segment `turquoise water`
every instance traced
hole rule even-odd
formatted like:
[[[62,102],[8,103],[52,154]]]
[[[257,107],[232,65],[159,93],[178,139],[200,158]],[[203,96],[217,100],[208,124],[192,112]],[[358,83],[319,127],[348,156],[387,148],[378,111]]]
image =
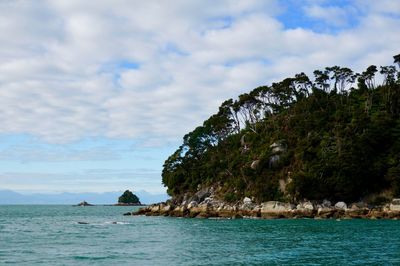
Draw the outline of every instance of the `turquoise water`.
[[[117,207],[107,206],[85,207],[59,206],[0,206],[0,264],[33,265],[209,265],[400,265],[400,221],[386,220],[273,220],[212,220],[159,217],[141,217],[121,216],[133,207]],[[77,224],[84,221],[90,224]]]

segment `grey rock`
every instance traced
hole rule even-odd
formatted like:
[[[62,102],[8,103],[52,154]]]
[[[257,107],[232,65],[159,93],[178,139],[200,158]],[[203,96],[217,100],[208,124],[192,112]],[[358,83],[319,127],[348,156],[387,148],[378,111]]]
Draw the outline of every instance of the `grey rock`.
[[[187,208],[190,209],[194,207],[197,207],[198,205],[199,204],[195,201],[191,201],[188,205]]]
[[[396,198],[394,199],[393,199],[389,206],[390,211],[400,211],[400,199]]]
[[[253,202],[252,201],[249,197],[245,197],[243,200],[244,205],[245,204],[249,204]]]
[[[324,199],[322,203],[322,207],[327,208],[331,207],[332,205],[330,201],[325,199]]]
[[[153,212],[154,213],[159,211],[160,209],[160,205],[157,204],[149,206],[150,212]]]
[[[307,201],[299,203],[296,207],[298,210],[306,210],[313,211],[315,208],[313,204],[311,203],[313,202]]]
[[[209,196],[211,197],[206,197],[203,202],[206,203],[213,203],[214,200],[213,197]]]
[[[294,207],[293,205],[289,203],[285,203],[277,201],[269,201],[261,204],[261,213],[275,213],[286,212],[290,211],[294,209]]]
[[[341,201],[342,202],[338,202],[335,204],[335,208],[341,210],[345,210],[347,209],[347,205],[346,203]]]
[[[197,192],[194,196],[192,200],[196,201],[200,203],[204,201],[207,197],[211,196],[211,194],[208,188],[204,188],[206,189],[202,189]]]
[[[394,205],[400,205],[400,198],[393,198],[391,203]]]
[[[272,143],[270,146],[271,150],[273,153],[277,153],[286,151],[286,149],[285,145],[282,144],[283,141],[281,140],[282,141]]]
[[[335,211],[333,207],[319,207],[317,211],[317,213],[318,217],[323,218],[328,218],[332,217]]]

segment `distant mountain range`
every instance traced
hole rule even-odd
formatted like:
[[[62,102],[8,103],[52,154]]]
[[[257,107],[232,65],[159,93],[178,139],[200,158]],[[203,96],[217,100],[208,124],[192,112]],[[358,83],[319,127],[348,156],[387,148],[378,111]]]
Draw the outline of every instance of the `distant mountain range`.
[[[118,197],[122,195],[123,191],[110,192],[98,193],[70,193],[66,192],[62,193],[54,194],[37,193],[31,194],[22,194],[14,191],[8,190],[0,190],[0,204],[76,204],[82,201],[86,201],[92,204],[112,204],[117,203]],[[167,194],[152,194],[142,190],[142,191],[133,192],[140,198],[141,203],[145,204],[149,204],[154,203],[165,201],[169,198]]]

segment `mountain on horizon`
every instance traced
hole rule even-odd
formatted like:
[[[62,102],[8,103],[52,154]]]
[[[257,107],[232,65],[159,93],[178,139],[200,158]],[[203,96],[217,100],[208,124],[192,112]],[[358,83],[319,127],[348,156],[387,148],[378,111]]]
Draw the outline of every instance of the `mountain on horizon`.
[[[23,194],[10,190],[0,190],[0,204],[76,204],[82,201],[86,201],[92,204],[113,204],[118,202],[118,198],[124,192],[122,191],[109,192],[97,193],[90,192],[84,193],[74,193],[66,192],[54,194],[39,193],[27,194]],[[152,194],[146,191],[143,190],[135,192],[135,193],[143,204],[148,204],[165,201],[170,197],[166,194]]]

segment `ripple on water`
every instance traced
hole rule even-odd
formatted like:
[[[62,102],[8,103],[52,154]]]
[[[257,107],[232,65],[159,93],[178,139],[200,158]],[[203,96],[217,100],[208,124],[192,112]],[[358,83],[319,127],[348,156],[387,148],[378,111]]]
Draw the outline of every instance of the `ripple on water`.
[[[343,220],[339,222],[332,220],[260,220],[248,219],[238,220],[186,219],[159,217],[128,217],[122,216],[126,209],[101,207],[91,208],[73,208],[69,206],[0,206],[0,264],[7,262],[19,265],[138,265],[279,265],[383,265],[393,265],[400,264],[400,221]],[[90,224],[76,224],[80,220]],[[48,214],[52,211],[58,215]]]

